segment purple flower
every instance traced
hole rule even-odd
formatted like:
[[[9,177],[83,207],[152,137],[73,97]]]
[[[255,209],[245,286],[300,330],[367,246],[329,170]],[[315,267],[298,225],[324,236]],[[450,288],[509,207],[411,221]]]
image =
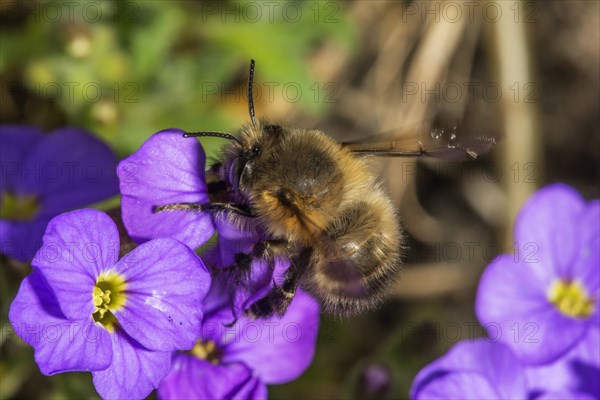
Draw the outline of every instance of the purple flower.
[[[527,399],[527,394],[524,369],[509,348],[499,343],[494,343],[484,339],[480,339],[473,341],[463,341],[456,344],[447,354],[428,365],[418,373],[412,384],[410,398],[417,399]]]
[[[430,364],[420,371],[413,382],[410,396],[412,400],[429,399],[528,399],[537,397],[545,399],[590,399],[594,397],[582,391],[568,389],[539,391],[528,385],[526,367],[522,364],[509,347],[499,342],[492,342],[487,339],[479,339],[474,341],[465,341],[457,343],[448,353]],[[546,376],[546,382],[554,377]]]
[[[176,129],[169,129],[154,134],[133,154],[119,163],[117,170],[122,198],[122,215],[124,223],[130,236],[139,243],[155,238],[168,237],[177,239],[194,249],[205,243],[214,232],[211,216],[206,212],[177,211],[154,213],[152,207],[176,203],[209,203],[205,175],[205,154],[198,140],[183,138],[183,131]]]
[[[250,399],[263,399],[267,397],[266,384],[280,384],[293,380],[305,371],[311,363],[314,353],[319,321],[319,307],[316,301],[306,293],[299,290],[284,316],[258,320],[250,320],[243,316],[233,326],[228,326],[233,320],[233,315],[229,307],[223,307],[204,318],[201,337],[190,352],[177,352],[173,358],[173,368],[168,376],[160,383],[158,394],[161,399],[185,399],[190,398],[213,399],[221,398]]]
[[[379,362],[371,363],[365,367],[360,376],[360,391],[363,396],[369,398],[379,397],[384,397],[389,390],[393,379],[393,372],[387,365]]]
[[[228,304],[232,309],[236,319],[255,302],[266,296],[274,286],[282,284],[284,275],[290,264],[289,259],[276,257],[271,264],[264,259],[252,258],[245,274],[240,274],[240,267],[236,263],[236,258],[243,254],[250,257],[256,245],[267,238],[265,234],[260,232],[260,226],[249,227],[243,232],[225,219],[216,219],[215,224],[219,235],[217,244],[204,253],[202,257],[206,265],[214,270],[216,279],[211,290],[211,295],[206,298],[212,304],[205,304],[206,309],[212,309]],[[229,270],[237,272],[228,273]]]
[[[568,352],[599,328],[600,270],[600,204],[598,200],[587,203],[572,189],[564,185],[557,184],[545,188],[537,192],[522,209],[515,226],[515,255],[504,254],[491,263],[482,276],[477,293],[476,312],[481,323],[499,332],[499,340],[512,348],[518,358],[528,364],[544,364],[553,362]]]
[[[17,335],[35,348],[35,359],[42,373],[49,375],[69,371],[91,371],[96,389],[103,398],[144,398],[169,371],[173,351],[192,348],[201,331],[202,301],[209,289],[210,277],[199,258],[188,247],[173,239],[158,239],[143,244],[119,260],[119,234],[113,221],[103,212],[85,209],[63,214],[51,220],[43,238],[43,245],[32,261],[34,272],[22,282],[20,289],[10,309],[9,317]]]
[[[593,328],[589,330],[589,334],[574,347],[562,357],[550,364],[541,366],[527,366],[526,373],[530,389],[534,393],[547,394],[569,392],[576,392],[591,398],[600,399],[600,353],[600,329]],[[569,398],[568,396],[556,397],[557,398]]]
[[[78,128],[61,128],[46,136],[34,127],[24,126],[0,125],[0,132],[0,251],[23,262],[29,261],[41,245],[41,240],[47,223],[55,216],[67,211],[91,204],[117,194],[118,188],[114,173],[116,159],[108,147],[90,134]]]

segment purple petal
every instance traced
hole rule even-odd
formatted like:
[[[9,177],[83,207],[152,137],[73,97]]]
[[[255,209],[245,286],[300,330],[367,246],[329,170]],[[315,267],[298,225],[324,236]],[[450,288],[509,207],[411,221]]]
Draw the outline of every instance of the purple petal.
[[[580,241],[577,254],[570,266],[570,274],[573,279],[579,281],[586,289],[591,297],[596,299],[600,299],[600,200],[594,200],[588,204],[579,217],[579,224],[577,225],[578,235]],[[600,307],[596,306],[596,313]]]
[[[216,247],[218,249],[219,263],[216,267],[225,267],[235,265],[235,256],[239,253],[251,253],[254,245],[261,240],[261,236],[256,231],[246,231],[240,229],[232,223],[224,219],[216,219],[216,225],[219,236],[219,240]]]
[[[118,259],[119,249],[119,235],[116,226],[110,217],[101,211],[89,209],[83,209],[59,215],[50,221],[43,239],[43,247],[38,251],[31,264],[43,274],[56,295],[61,308],[66,317],[79,319],[91,316],[94,311],[92,296],[93,288],[100,273],[112,267]]]
[[[99,395],[105,399],[142,399],[149,395],[153,389],[157,388],[161,380],[168,374],[171,367],[171,360],[172,352],[151,351],[145,348],[118,330],[117,332],[111,335],[113,347],[113,359],[111,364],[106,370],[92,372],[94,385]]]
[[[173,366],[170,373],[160,384],[157,395],[161,399],[227,399],[236,398],[251,399],[266,398],[266,388],[263,383],[253,376],[252,371],[242,363],[220,364],[216,365],[184,353],[176,353],[173,358]]]
[[[266,384],[257,377],[253,376],[253,378],[247,381],[237,392],[230,397],[235,400],[244,400],[248,399],[253,400],[267,400],[267,388]]]
[[[118,169],[122,199],[122,210],[123,220],[130,236],[139,243],[155,238],[170,237],[177,239],[194,249],[205,243],[215,233],[211,217],[208,213],[188,211],[179,211],[156,213],[152,211],[154,206],[185,202],[190,203],[209,203],[205,178],[205,154],[199,142],[195,139],[183,138],[183,130],[170,129],[159,132],[151,137],[133,154],[119,164]]]
[[[211,287],[203,302],[203,307],[205,318],[212,313],[225,308],[231,307],[230,302],[231,298],[230,294],[231,290],[231,280],[227,274],[214,274],[211,278]],[[205,265],[212,265],[208,259],[202,254],[202,259]]]
[[[526,398],[524,372],[523,368],[509,348],[500,343],[493,343],[486,339],[479,339],[474,341],[463,341],[458,343],[445,355],[422,369],[417,375],[413,382],[411,389],[411,398],[429,398],[420,393],[428,386],[438,387],[438,380],[451,373],[476,373],[488,383],[490,387],[494,388],[495,398]],[[475,379],[472,374],[462,378],[456,376],[449,381],[439,381],[440,385],[444,382],[450,386],[459,379]],[[458,399],[464,396],[453,396]],[[476,382],[481,382],[478,377]],[[481,389],[486,387],[482,384]]]
[[[534,364],[551,362],[565,353],[581,338],[588,326],[589,319],[583,320],[568,317],[561,314],[547,298],[548,287],[531,265],[523,263],[515,263],[512,255],[503,255],[490,264],[484,272],[479,284],[475,308],[479,321],[487,330],[492,339],[499,340],[511,347],[517,356],[522,362]]]
[[[578,232],[581,222],[579,217],[585,206],[583,199],[574,189],[562,184],[554,184],[541,189],[525,204],[517,218],[515,229],[516,250],[520,260],[531,265],[536,265],[541,278],[546,279],[546,283],[550,284],[549,280],[559,277],[570,280],[570,267],[576,257],[580,247],[579,232]]]
[[[538,400],[566,400],[564,399],[573,400],[596,400],[599,398],[586,393],[570,391],[564,390],[566,391],[553,392],[545,393],[535,399]]]
[[[42,212],[53,216],[65,211],[91,204],[118,194],[118,184],[115,174],[116,158],[108,146],[82,129],[69,127],[59,129],[39,141],[37,145],[27,156],[23,168],[31,172],[25,175],[25,180],[22,185],[22,191],[38,194],[41,198]]]
[[[27,153],[43,139],[43,134],[36,127],[30,126],[8,125],[0,125],[0,194],[10,190],[20,195],[32,195],[21,189],[25,178],[22,174],[23,163]],[[22,221],[0,220],[0,251],[22,262],[29,262],[41,245],[42,237],[46,226],[50,218],[43,215],[39,216],[31,221]]]
[[[280,318],[276,317],[264,320],[256,320],[252,321],[247,318],[241,318],[235,325],[235,338],[225,332],[220,342],[224,346],[222,362],[229,362],[242,361],[260,376],[261,380],[268,384],[278,384],[290,381],[301,375],[308,367],[312,361],[315,349],[319,323],[319,307],[317,302],[309,295],[299,290],[293,300],[284,316]]]
[[[45,215],[40,215],[30,221],[22,221],[0,220],[0,252],[16,259],[22,262],[28,262],[33,258],[35,254],[42,246],[42,238],[50,218]]]
[[[0,125],[0,192],[1,193],[7,190],[13,190],[20,194],[29,194],[21,189],[23,185],[23,177],[21,173],[25,156],[43,139],[43,134],[38,128],[31,126],[9,125]]]
[[[134,339],[149,349],[166,351],[192,348],[201,331],[202,301],[210,288],[210,276],[198,256],[189,248],[177,240],[165,238],[150,241],[141,245],[121,259],[113,269],[125,277],[127,284],[125,306],[113,312],[123,329]]]
[[[16,334],[35,349],[35,359],[42,373],[48,375],[69,371],[91,371],[105,369],[111,364],[112,352],[110,336],[104,328],[94,323],[91,316],[78,320],[70,320],[65,318],[52,291],[43,277],[39,272],[34,272],[22,281],[18,294],[10,307],[9,318]]]
[[[475,372],[451,372],[439,377],[429,384],[424,386],[416,395],[413,399],[417,400],[424,399],[432,400],[437,399],[444,400],[451,399],[474,400],[482,400],[503,399],[497,393],[487,379]]]
[[[202,329],[200,337],[204,341],[212,341],[216,343],[219,348],[223,348],[228,341],[236,340],[239,331],[237,322],[232,325],[234,318],[230,307],[224,307],[209,314],[205,315],[202,325]]]
[[[600,398],[600,365],[600,327],[591,327],[584,338],[568,353],[551,364],[527,368],[526,372],[530,390],[542,393],[546,391],[558,393],[568,391],[586,393],[595,398]]]

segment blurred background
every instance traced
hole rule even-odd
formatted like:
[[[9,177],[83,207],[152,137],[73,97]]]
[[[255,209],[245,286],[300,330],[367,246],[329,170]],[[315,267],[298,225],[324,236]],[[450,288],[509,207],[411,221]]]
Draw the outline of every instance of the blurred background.
[[[305,374],[292,383],[268,388],[270,398],[406,398],[415,373],[458,341],[483,335],[473,312],[474,293],[482,270],[499,253],[512,251],[512,225],[518,209],[532,192],[547,183],[563,182],[573,186],[587,198],[600,198],[600,47],[600,3],[596,1],[301,1],[100,1],[60,2],[0,0],[0,123],[34,124],[46,131],[69,124],[83,127],[109,143],[120,159],[132,153],[152,134],[164,128],[235,131],[248,120],[246,82],[250,57],[256,60],[255,97],[257,115],[290,126],[319,129],[341,141],[368,137],[391,131],[402,132],[418,123],[426,134],[431,123],[443,115],[466,122],[472,132],[500,141],[492,151],[464,164],[439,160],[389,159],[371,161],[398,207],[407,238],[406,266],[390,301],[378,311],[346,321],[324,315],[315,360]],[[97,398],[88,373],[42,376],[33,360],[33,350],[9,333],[8,308],[28,268],[2,257],[1,279],[0,398]],[[209,157],[216,157],[221,141],[205,140]],[[118,197],[99,206],[107,209],[119,204]]]

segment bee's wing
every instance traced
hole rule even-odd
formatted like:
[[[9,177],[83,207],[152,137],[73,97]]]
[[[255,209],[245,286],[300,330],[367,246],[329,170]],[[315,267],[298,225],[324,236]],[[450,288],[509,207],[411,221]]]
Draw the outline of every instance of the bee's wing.
[[[426,130],[417,127],[413,129],[379,135],[361,140],[349,142],[343,142],[342,146],[358,156],[410,157],[427,156],[454,160],[469,159],[474,159],[479,155],[488,151],[496,142],[495,136],[489,135],[470,136],[464,126],[456,124],[448,128],[433,128]]]

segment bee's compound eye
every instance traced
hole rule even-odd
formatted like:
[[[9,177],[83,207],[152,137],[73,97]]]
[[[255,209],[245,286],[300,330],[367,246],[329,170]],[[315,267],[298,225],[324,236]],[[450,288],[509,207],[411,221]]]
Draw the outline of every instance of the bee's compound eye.
[[[259,146],[255,144],[252,148],[252,155],[254,156],[258,156],[261,150]]]

